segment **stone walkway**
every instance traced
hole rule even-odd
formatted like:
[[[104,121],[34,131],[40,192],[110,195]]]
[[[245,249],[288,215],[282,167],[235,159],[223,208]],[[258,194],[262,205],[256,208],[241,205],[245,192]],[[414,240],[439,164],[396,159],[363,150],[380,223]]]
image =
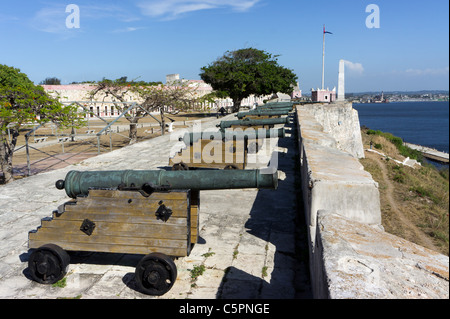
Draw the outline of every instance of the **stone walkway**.
[[[296,224],[303,222],[304,218],[298,216],[296,181],[295,177],[297,153],[297,143],[294,136],[279,140],[278,146],[266,144],[270,149],[266,159],[278,159],[278,168],[282,176],[277,190],[258,190],[254,189],[201,191],[200,222],[200,239],[189,256],[175,260],[179,275],[172,289],[162,297],[147,296],[137,291],[134,280],[135,267],[143,255],[71,252],[71,261],[64,288],[38,284],[30,280],[27,267],[29,255],[27,246],[28,232],[40,226],[41,219],[50,217],[53,211],[68,200],[64,191],[57,190],[54,185],[57,180],[63,179],[69,170],[167,169],[169,157],[183,146],[177,139],[183,134],[184,130],[176,130],[172,133],[94,157],[74,165],[22,179],[0,187],[0,298],[13,299],[43,299],[66,298],[101,299],[202,299],[279,298],[284,299],[311,298],[307,260],[301,260],[298,256],[307,256],[307,246],[303,247],[301,227]],[[216,130],[214,126],[224,120],[230,120],[235,118],[230,115],[224,118],[212,120],[202,124],[202,129]],[[205,269],[198,277],[192,278],[195,269]],[[250,164],[248,169],[262,167],[266,164]],[[286,125],[293,130],[295,125]]]

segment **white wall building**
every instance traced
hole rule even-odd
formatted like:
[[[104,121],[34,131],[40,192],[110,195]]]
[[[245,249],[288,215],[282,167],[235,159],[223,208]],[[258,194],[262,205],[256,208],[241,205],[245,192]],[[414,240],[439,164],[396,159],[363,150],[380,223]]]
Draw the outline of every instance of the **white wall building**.
[[[61,103],[72,101],[85,101],[84,106],[97,115],[101,117],[114,117],[120,115],[119,111],[115,109],[113,104],[103,102],[116,102],[112,96],[101,95],[97,95],[96,103],[86,103],[92,100],[88,93],[96,87],[92,84],[72,84],[70,85],[42,85],[45,91],[51,96],[58,99]],[[166,76],[166,85],[178,82],[187,83],[188,87],[192,89],[192,93],[194,97],[199,98],[214,91],[211,86],[202,80],[192,80],[180,79],[180,74],[170,74]],[[217,99],[213,102],[205,102],[197,106],[201,109],[206,110],[217,110],[222,107],[229,108],[233,106],[233,102],[231,98]],[[264,101],[272,99],[273,95],[261,96],[252,95],[242,100],[241,107],[246,107],[253,108],[257,105],[263,105]],[[125,95],[126,102],[142,102],[136,94],[130,92]],[[291,98],[287,95],[283,95],[283,98]],[[297,91],[297,95],[302,93]],[[90,116],[93,117],[92,113]]]

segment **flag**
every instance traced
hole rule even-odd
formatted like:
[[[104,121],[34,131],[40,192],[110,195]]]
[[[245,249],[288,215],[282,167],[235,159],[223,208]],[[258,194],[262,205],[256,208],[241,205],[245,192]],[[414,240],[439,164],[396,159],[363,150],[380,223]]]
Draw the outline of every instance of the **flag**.
[[[330,34],[334,34],[328,31],[326,31],[325,26],[325,24],[323,28],[323,33],[326,34],[326,33]]]

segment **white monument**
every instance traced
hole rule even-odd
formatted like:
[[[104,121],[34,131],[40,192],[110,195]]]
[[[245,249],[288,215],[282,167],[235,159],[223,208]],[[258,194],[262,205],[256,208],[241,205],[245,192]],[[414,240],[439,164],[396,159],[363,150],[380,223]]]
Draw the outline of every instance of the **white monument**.
[[[341,59],[339,63],[339,67],[338,84],[338,94],[337,101],[345,101],[345,61]]]

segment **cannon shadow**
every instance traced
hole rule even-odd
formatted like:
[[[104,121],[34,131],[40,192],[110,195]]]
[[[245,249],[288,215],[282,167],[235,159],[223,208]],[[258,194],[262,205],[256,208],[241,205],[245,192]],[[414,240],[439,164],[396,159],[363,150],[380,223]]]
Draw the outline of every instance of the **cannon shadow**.
[[[253,275],[241,269],[238,263],[228,268],[222,280],[216,297],[220,299],[312,299],[312,293],[309,274],[309,259],[307,236],[307,231],[303,209],[302,197],[300,183],[300,175],[296,127],[295,123],[285,125],[292,137],[279,139],[278,146],[282,151],[275,155],[278,159],[278,170],[283,172],[285,176],[279,182],[277,190],[260,189],[250,212],[249,218],[245,224],[247,235],[251,235],[266,242],[266,254],[264,263],[261,263],[261,272]]]

